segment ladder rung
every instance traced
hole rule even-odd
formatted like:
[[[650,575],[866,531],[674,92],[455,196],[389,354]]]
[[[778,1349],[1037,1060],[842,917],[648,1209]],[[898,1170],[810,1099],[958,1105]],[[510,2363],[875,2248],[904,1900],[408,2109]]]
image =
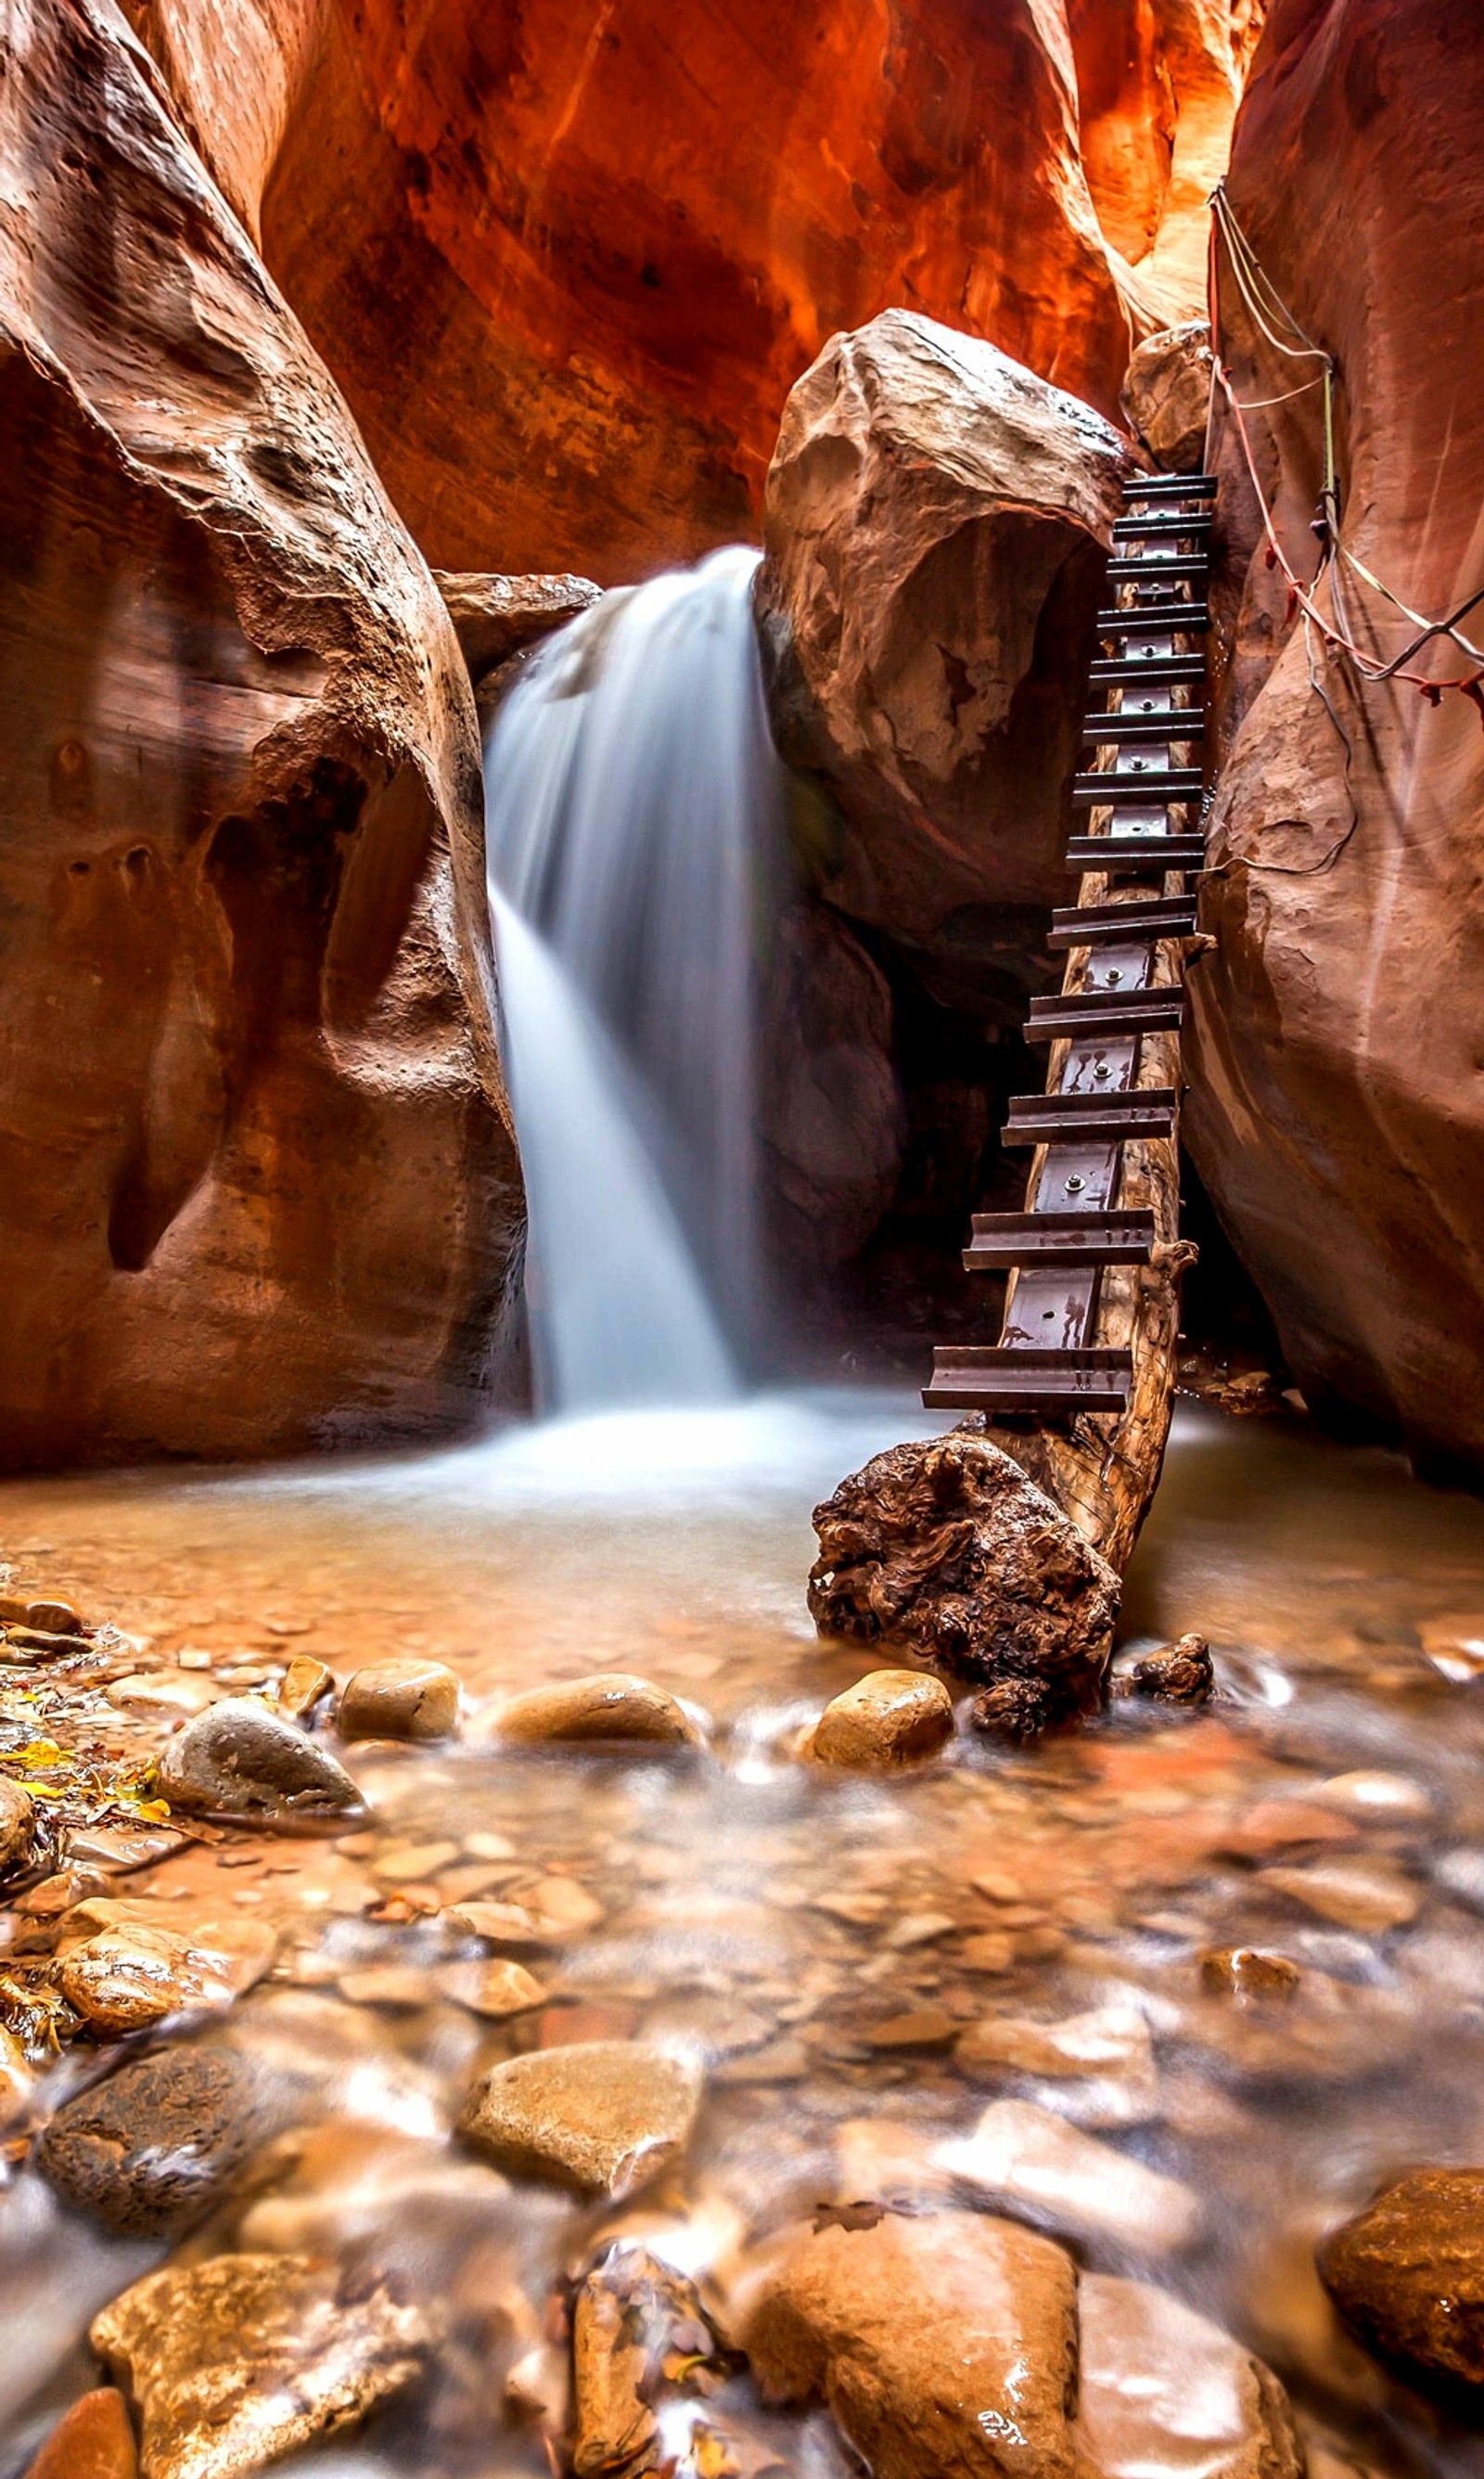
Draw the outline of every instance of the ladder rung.
[[[1144,805],[1198,799],[1204,786],[1203,771],[1198,768],[1140,771],[1136,766],[1114,773],[1099,771],[1074,777],[1071,797],[1074,805],[1094,806]]]
[[[1170,897],[1142,897],[1124,905],[1099,905],[1053,909],[1048,944],[1055,948],[1088,947],[1132,940],[1178,937],[1195,933],[1196,903],[1195,894]]]
[[[1178,1030],[1183,1019],[1185,994],[1181,987],[1162,985],[1152,988],[1134,988],[1124,991],[1095,990],[1033,999],[1024,1029],[1025,1039],[1033,1043],[1095,1033],[1106,1037],[1118,1034]]]
[[[1205,578],[1209,572],[1209,560],[1204,552],[1170,557],[1157,552],[1146,558],[1114,556],[1109,562],[1105,575],[1109,584],[1156,584],[1168,581],[1192,581]]]
[[[1202,473],[1189,475],[1166,474],[1138,478],[1122,485],[1125,501],[1163,501],[1184,498],[1214,498],[1218,489],[1218,476]]]
[[[1091,713],[1085,717],[1085,743],[1093,745],[1113,747],[1145,743],[1162,744],[1173,741],[1186,742],[1204,738],[1205,709],[1201,706],[1183,708],[1168,707],[1146,713],[1134,711],[1109,714]]]
[[[1116,688],[1203,684],[1207,667],[1203,653],[1168,655],[1148,654],[1094,661],[1089,670],[1089,687]]]
[[[1096,622],[1097,631],[1102,636],[1179,633],[1203,633],[1209,629],[1209,613],[1205,605],[1188,601],[1170,601],[1163,605],[1145,605],[1127,608],[1115,606],[1099,610]]]
[[[1017,1116],[1015,1103],[1001,1135],[1001,1145],[1008,1149],[1063,1144],[1117,1143],[1131,1139],[1170,1138],[1174,1133],[1175,1098],[1172,1088],[1151,1088],[1128,1094],[1117,1093],[1025,1097],[1026,1109]]]
[[[1208,535],[1212,525],[1212,516],[1209,508],[1198,512],[1160,514],[1144,517],[1126,516],[1116,520],[1112,529],[1112,539],[1115,545],[1136,539],[1170,539]]]
[[[1149,1209],[1106,1210],[977,1214],[972,1217],[972,1240],[963,1254],[966,1271],[989,1270],[1024,1265],[1086,1266],[1146,1262],[1155,1240],[1154,1216]]]
[[[1045,1351],[1001,1346],[945,1346],[935,1351],[933,1377],[922,1395],[928,1409],[981,1409],[1034,1414],[1073,1409],[1119,1411],[1126,1403],[1132,1379],[1132,1352],[1126,1349],[1094,1346],[1063,1351]]]
[[[1204,836],[1165,834],[1132,836],[1092,835],[1069,837],[1066,855],[1067,866],[1071,871],[1147,872],[1202,866],[1207,853]]]

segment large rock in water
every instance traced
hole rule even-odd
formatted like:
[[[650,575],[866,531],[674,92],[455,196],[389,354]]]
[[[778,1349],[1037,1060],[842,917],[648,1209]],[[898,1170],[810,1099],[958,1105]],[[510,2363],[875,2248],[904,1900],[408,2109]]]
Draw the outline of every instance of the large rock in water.
[[[275,1828],[301,1830],[342,1824],[365,1813],[361,1792],[340,1762],[295,1723],[253,1697],[223,1699],[190,1721],[167,1744],[159,1762],[159,1785],[171,1805],[194,1813],[234,1818]]]
[[[832,342],[791,393],[769,475],[758,600],[775,732],[790,761],[823,778],[847,821],[837,850],[823,858],[821,892],[847,914],[955,959],[1004,946],[1003,907],[1042,907],[1066,893],[1062,856],[1105,551],[1131,463],[1125,443],[1095,414],[986,343],[896,309]]]
[[[783,396],[829,337],[902,298],[987,336],[1019,360],[1112,413],[1133,329],[1151,320],[1126,303],[1129,276],[1104,242],[1079,162],[1077,76],[1062,9],[1028,0],[895,0],[890,14],[826,0],[717,10],[698,0],[621,0],[597,20],[558,0],[524,0],[517,16],[467,0],[412,13],[397,0],[329,6],[322,0],[134,0],[131,13],[168,75],[187,122],[349,397],[380,472],[431,560],[451,570],[580,568],[608,585],[753,531]]]
[[[1201,919],[1220,944],[1194,976],[1184,1061],[1193,1086],[1183,1126],[1205,1184],[1275,1319],[1287,1361],[1310,1401],[1355,1405],[1429,1452],[1484,1469],[1484,954],[1481,941],[1479,817],[1484,809],[1484,741],[1475,705],[1455,690],[1432,706],[1412,685],[1360,685],[1348,665],[1314,642],[1315,693],[1303,627],[1289,621],[1283,576],[1268,570],[1235,423],[1220,428],[1220,779]],[[1229,196],[1266,269],[1304,328],[1340,360],[1343,539],[1417,613],[1446,615],[1484,580],[1484,391],[1474,382],[1477,326],[1459,312],[1476,294],[1483,188],[1484,49],[1441,43],[1427,1],[1274,1],[1237,124]],[[1304,575],[1315,566],[1310,524],[1321,474],[1321,394],[1313,391],[1245,417],[1284,545]],[[1253,336],[1222,265],[1222,345],[1241,398],[1287,393],[1309,374]],[[1353,631],[1389,660],[1418,632],[1349,572],[1343,592]],[[1443,640],[1410,664],[1433,678],[1472,677],[1478,661]],[[1462,626],[1480,643],[1477,610]]]
[[[952,1674],[988,1686],[1028,1680],[1044,1697],[1046,1720],[1087,1712],[1098,1704],[1120,1592],[1118,1576],[1069,1520],[1010,1458],[985,1440],[959,1432],[903,1444],[876,1457],[814,1511],[820,1550],[809,1580],[809,1607],[822,1635],[905,1643]]]
[[[1484,2390],[1484,2170],[1430,2167],[1408,2175],[1326,2237],[1317,2253],[1320,2274],[1342,2316],[1361,2341],[1416,2382]]]
[[[486,1004],[478,755],[470,693],[449,622],[338,392],[177,127],[152,64],[107,0],[40,0],[5,36],[0,305],[3,695],[8,1025],[0,1264],[5,1460],[37,1462],[164,1451],[238,1454],[450,1424],[477,1407],[521,1228],[520,1180]]]

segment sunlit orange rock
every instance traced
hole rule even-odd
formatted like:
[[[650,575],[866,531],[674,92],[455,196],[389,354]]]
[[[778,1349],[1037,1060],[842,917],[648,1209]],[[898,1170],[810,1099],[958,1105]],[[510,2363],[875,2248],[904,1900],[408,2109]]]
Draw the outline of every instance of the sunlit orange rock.
[[[1273,1312],[1288,1358],[1307,1396],[1357,1405],[1426,1448],[1484,1466],[1484,962],[1480,945],[1484,739],[1477,706],[1455,690],[1435,705],[1408,684],[1362,685],[1343,658],[1310,646],[1263,553],[1234,423],[1221,435],[1220,777],[1203,919],[1220,944],[1192,976],[1190,1142],[1221,1215]],[[1427,2],[1276,0],[1238,122],[1230,195],[1264,266],[1303,326],[1340,361],[1338,432],[1345,543],[1418,614],[1446,614],[1484,583],[1484,398],[1475,371],[1484,61],[1478,45],[1446,42]],[[1314,388],[1245,417],[1289,556],[1307,576],[1318,555],[1310,525],[1321,478],[1321,395]],[[1224,274],[1222,337],[1240,395],[1250,402],[1305,387],[1318,366],[1280,359],[1243,316]],[[1418,632],[1349,572],[1342,593],[1353,630],[1389,660]],[[1480,670],[1464,649],[1438,642],[1411,666],[1442,680]],[[1462,624],[1478,647],[1483,610]]]
[[[7,27],[0,135],[8,199],[0,229],[0,661],[4,718],[5,1110],[0,1126],[0,1458],[14,1464],[165,1451],[225,1455],[445,1426],[478,1405],[520,1229],[520,1182],[484,994],[478,746],[468,682],[443,605],[379,485],[337,390],[173,124],[154,69],[107,0],[38,0]]]
[[[888,12],[810,0],[715,11],[682,0],[610,0],[597,12],[531,0],[518,13],[447,0],[411,14],[394,1],[137,0],[134,13],[215,174],[262,238],[266,261],[346,392],[381,474],[430,560],[452,570],[579,569],[611,583],[756,527],[764,475],[786,393],[832,334],[900,303],[972,331],[1112,415],[1134,327],[1082,173],[1074,56],[1060,9],[1030,0],[907,0]]]

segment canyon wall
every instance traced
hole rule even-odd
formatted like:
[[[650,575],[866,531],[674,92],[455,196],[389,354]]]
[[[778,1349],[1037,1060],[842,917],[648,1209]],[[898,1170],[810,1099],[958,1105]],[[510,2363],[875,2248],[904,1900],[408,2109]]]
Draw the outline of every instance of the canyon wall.
[[[163,1452],[224,1455],[446,1427],[483,1402],[519,1265],[522,1194],[485,988],[479,755],[468,680],[433,581],[384,496],[340,396],[182,135],[154,66],[109,0],[36,0],[7,14],[0,124],[8,209],[0,230],[0,420],[6,442],[0,630],[4,1108],[0,1130],[1,1453],[9,1464]],[[272,137],[243,124],[243,160]],[[264,93],[243,83],[237,98],[250,118]]]
[[[899,305],[976,334],[1112,417],[1132,340],[1197,304],[1207,180],[1221,168],[1249,0],[758,0],[748,9],[616,0],[575,13],[559,0],[527,0],[518,13],[451,0],[415,12],[379,0],[133,0],[132,16],[168,79],[180,115],[347,396],[383,480],[430,561],[449,570],[570,569],[616,583],[758,529],[765,475],[787,392],[833,334]]]
[[[1478,705],[1454,690],[1434,703],[1409,684],[1368,685],[1289,614],[1283,578],[1268,566],[1236,424],[1220,424],[1219,792],[1203,916],[1220,946],[1195,974],[1188,1138],[1220,1212],[1269,1303],[1298,1381],[1314,1398],[1358,1407],[1434,1454],[1484,1468],[1484,741]],[[1484,584],[1484,415],[1471,310],[1478,292],[1484,54],[1423,0],[1274,0],[1238,122],[1229,195],[1262,263],[1305,329],[1339,359],[1337,428],[1346,545],[1418,613],[1444,614]],[[1254,462],[1288,554],[1304,576],[1317,565],[1311,524],[1321,480],[1320,391],[1246,414]],[[1222,337],[1240,397],[1255,405],[1311,382],[1316,365],[1283,360],[1248,322],[1223,268]],[[1389,661],[1418,631],[1347,571],[1343,606],[1356,639]],[[1473,677],[1482,662],[1442,640],[1412,665],[1430,678]],[[1484,647],[1484,605],[1462,625]]]

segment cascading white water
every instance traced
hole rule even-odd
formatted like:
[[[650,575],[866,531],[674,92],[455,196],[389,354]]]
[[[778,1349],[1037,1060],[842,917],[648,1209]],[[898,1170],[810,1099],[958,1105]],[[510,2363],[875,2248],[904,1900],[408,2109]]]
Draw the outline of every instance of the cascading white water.
[[[767,723],[751,605],[757,553],[731,548],[692,571],[610,594],[542,648],[500,709],[486,745],[487,831],[507,1058],[532,1218],[528,1297],[541,1408],[566,1412],[604,1405],[718,1399],[733,1391],[758,1309],[753,1060],[754,942],[781,846],[781,778]]]

